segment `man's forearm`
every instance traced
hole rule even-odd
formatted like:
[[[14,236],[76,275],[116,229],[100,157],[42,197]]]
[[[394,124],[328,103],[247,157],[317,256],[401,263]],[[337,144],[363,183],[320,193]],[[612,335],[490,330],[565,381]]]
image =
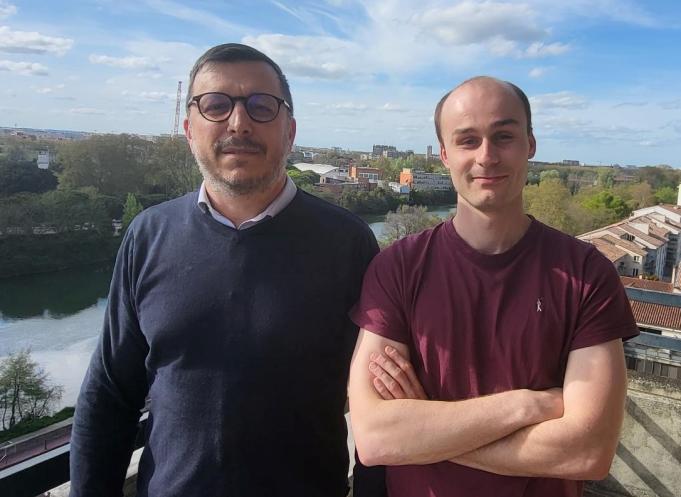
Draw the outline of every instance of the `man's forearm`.
[[[565,418],[551,420],[521,429],[504,438],[470,452],[451,459],[452,462],[502,475],[560,478],[581,480],[590,479],[602,479],[607,475],[614,448],[610,442],[604,440],[595,433],[584,434],[584,426],[578,426],[578,421]]]
[[[357,449],[361,460],[368,465],[379,465],[427,464],[447,460],[494,442],[526,426],[558,415],[554,394],[547,392],[534,392],[527,390],[516,390],[488,396],[454,402],[415,400],[378,400],[369,403],[363,402],[361,409],[354,411],[351,398],[351,416]]]
[[[615,340],[606,343],[573,351],[569,356],[564,387],[565,413],[563,417],[525,428],[501,440],[454,459],[458,463],[499,474],[552,477],[568,479],[601,479],[606,477],[616,449],[623,417],[626,388],[626,372],[621,340]]]

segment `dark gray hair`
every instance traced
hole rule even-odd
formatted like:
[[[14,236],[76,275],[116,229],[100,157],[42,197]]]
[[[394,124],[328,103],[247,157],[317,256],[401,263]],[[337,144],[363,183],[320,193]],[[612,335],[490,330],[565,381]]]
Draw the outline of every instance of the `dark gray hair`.
[[[514,92],[521,102],[525,111],[527,123],[527,131],[528,135],[532,134],[532,116],[530,104],[528,97],[519,87],[512,83],[487,76],[476,76],[463,82],[445,94],[438,103],[435,110],[434,119],[436,134],[441,146],[445,146],[441,134],[441,113],[445,102],[452,92],[465,85],[478,80],[487,80],[496,81],[510,87]]]
[[[195,63],[190,73],[186,99],[187,106],[193,95],[193,86],[196,76],[205,65],[215,63],[238,62],[264,62],[273,68],[277,75],[280,84],[283,97],[289,104],[291,115],[293,115],[293,103],[288,82],[280,67],[271,59],[267,55],[252,47],[246,45],[235,43],[228,43],[219,45],[211,48],[204,53]]]

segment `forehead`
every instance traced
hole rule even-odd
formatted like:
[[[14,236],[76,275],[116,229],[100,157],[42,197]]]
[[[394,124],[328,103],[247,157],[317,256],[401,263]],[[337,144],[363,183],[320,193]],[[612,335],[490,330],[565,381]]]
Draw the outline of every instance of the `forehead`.
[[[234,96],[246,95],[258,92],[269,93],[281,97],[281,87],[276,72],[269,64],[259,61],[246,61],[242,62],[213,62],[205,64],[196,75],[191,93],[196,94],[212,91],[224,92]]]
[[[468,83],[454,90],[443,105],[441,118],[442,128],[447,132],[463,128],[484,129],[496,122],[512,119],[517,121],[523,129],[526,125],[526,117],[524,108],[520,99],[510,86],[494,80],[482,80]]]

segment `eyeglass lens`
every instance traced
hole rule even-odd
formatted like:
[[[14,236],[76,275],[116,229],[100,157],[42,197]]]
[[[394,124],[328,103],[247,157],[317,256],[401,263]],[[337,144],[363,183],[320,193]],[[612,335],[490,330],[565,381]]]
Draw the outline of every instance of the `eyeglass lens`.
[[[260,122],[267,122],[273,120],[277,116],[279,109],[279,102],[275,97],[265,94],[252,94],[245,99],[245,107],[248,114],[253,120]],[[235,104],[232,98],[224,94],[218,93],[209,93],[202,96],[198,103],[200,112],[208,119],[218,121],[227,119],[231,113]]]

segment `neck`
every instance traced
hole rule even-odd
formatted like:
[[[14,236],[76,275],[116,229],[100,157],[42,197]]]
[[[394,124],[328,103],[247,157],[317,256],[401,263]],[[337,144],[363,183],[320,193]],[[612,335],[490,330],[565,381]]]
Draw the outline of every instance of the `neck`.
[[[264,211],[277,197],[282,191],[286,183],[286,176],[284,173],[281,178],[265,191],[257,192],[241,195],[232,195],[217,191],[206,181],[205,186],[207,195],[213,208],[233,223],[237,227],[245,221],[251,219]]]
[[[460,198],[453,223],[459,236],[470,246],[478,252],[491,255],[505,252],[511,248],[523,237],[530,225],[531,221],[524,213],[521,206],[517,208],[510,208],[505,212],[485,212],[474,208]]]

